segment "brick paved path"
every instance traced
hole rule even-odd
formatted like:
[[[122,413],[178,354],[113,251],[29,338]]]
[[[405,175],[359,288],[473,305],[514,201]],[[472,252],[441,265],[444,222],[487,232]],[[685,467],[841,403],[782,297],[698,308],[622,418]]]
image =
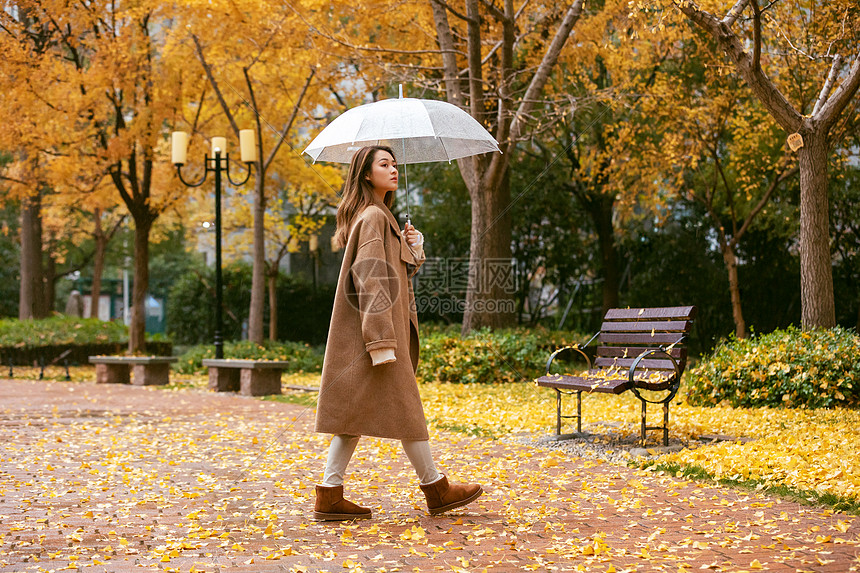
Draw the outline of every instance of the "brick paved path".
[[[321,473],[328,440],[311,432],[314,411],[297,406],[231,395],[114,385],[0,380],[0,571],[82,570],[116,572],[155,568],[167,571],[617,571],[860,571],[860,519],[756,494],[678,479],[524,446],[434,433],[432,444],[438,462],[454,480],[470,477],[482,482],[487,493],[475,504],[440,517],[428,516],[418,485],[395,441],[363,439],[349,470],[348,497],[372,507],[374,519],[352,524],[321,524],[310,521],[314,483]]]

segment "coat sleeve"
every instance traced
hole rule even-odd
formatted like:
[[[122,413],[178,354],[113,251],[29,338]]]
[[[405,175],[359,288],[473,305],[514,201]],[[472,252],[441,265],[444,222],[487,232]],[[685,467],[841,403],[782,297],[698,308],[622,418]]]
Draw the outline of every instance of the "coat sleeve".
[[[397,344],[392,312],[392,308],[398,294],[396,277],[390,276],[385,250],[385,239],[389,224],[385,215],[379,209],[367,208],[359,216],[358,245],[355,257],[350,269],[357,297],[358,309],[360,314],[362,335],[367,351],[386,348],[396,350]]]
[[[415,275],[426,260],[426,255],[423,248],[423,242],[416,246],[409,246],[415,261],[414,266],[410,264],[410,269],[409,276],[411,279]]]

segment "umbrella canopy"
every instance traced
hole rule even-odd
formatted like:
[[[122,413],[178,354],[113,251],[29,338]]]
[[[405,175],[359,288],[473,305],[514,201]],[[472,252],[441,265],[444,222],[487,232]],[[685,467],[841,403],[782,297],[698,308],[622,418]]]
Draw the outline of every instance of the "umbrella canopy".
[[[349,163],[357,150],[368,145],[387,145],[396,152],[398,163],[405,164],[446,161],[499,150],[497,142],[481,124],[459,107],[442,101],[400,97],[380,101],[352,108],[335,119],[303,151],[315,161]]]

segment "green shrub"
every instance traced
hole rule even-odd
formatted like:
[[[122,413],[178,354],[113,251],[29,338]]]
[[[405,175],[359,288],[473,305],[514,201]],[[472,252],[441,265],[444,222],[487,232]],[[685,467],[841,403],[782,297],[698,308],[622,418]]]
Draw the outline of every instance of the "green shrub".
[[[276,342],[266,341],[262,346],[246,340],[239,342],[226,342],[224,346],[224,358],[270,360],[277,360],[290,362],[290,366],[285,370],[289,372],[308,371],[321,371],[323,354],[321,349],[303,343],[291,342]],[[179,357],[179,361],[172,366],[174,370],[183,374],[192,374],[204,371],[201,360],[215,357],[213,345],[199,345],[191,348]]]
[[[557,346],[586,341],[579,333],[550,331],[545,329],[508,329],[492,331],[488,329],[480,329],[461,339],[457,327],[422,329],[421,349],[418,376],[421,380],[457,383],[499,383],[529,381],[543,374],[547,357]]]
[[[855,408],[860,406],[860,336],[849,330],[841,328],[802,331],[794,327],[741,340],[731,339],[719,345],[711,356],[704,359],[689,373],[687,391],[688,400],[695,405],[715,405],[725,401],[735,407],[797,407],[816,408],[842,406]]]
[[[98,319],[91,319],[63,316],[55,316],[50,318],[31,320],[0,319],[0,347],[16,347],[21,348],[53,345],[74,344],[78,345],[104,343],[120,343],[128,341],[128,329],[122,322],[104,322]]]

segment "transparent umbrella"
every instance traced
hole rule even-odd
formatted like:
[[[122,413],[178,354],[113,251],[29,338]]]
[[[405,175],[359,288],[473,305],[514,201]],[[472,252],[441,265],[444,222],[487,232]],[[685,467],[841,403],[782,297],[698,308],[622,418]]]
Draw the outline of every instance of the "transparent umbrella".
[[[480,123],[459,107],[443,101],[409,98],[402,98],[402,85],[399,98],[383,100],[353,108],[340,115],[318,134],[303,152],[315,161],[349,163],[357,150],[368,145],[387,145],[398,153],[398,163],[403,164],[407,198],[407,218],[409,212],[408,185],[405,164],[448,161],[499,150],[498,143]]]

